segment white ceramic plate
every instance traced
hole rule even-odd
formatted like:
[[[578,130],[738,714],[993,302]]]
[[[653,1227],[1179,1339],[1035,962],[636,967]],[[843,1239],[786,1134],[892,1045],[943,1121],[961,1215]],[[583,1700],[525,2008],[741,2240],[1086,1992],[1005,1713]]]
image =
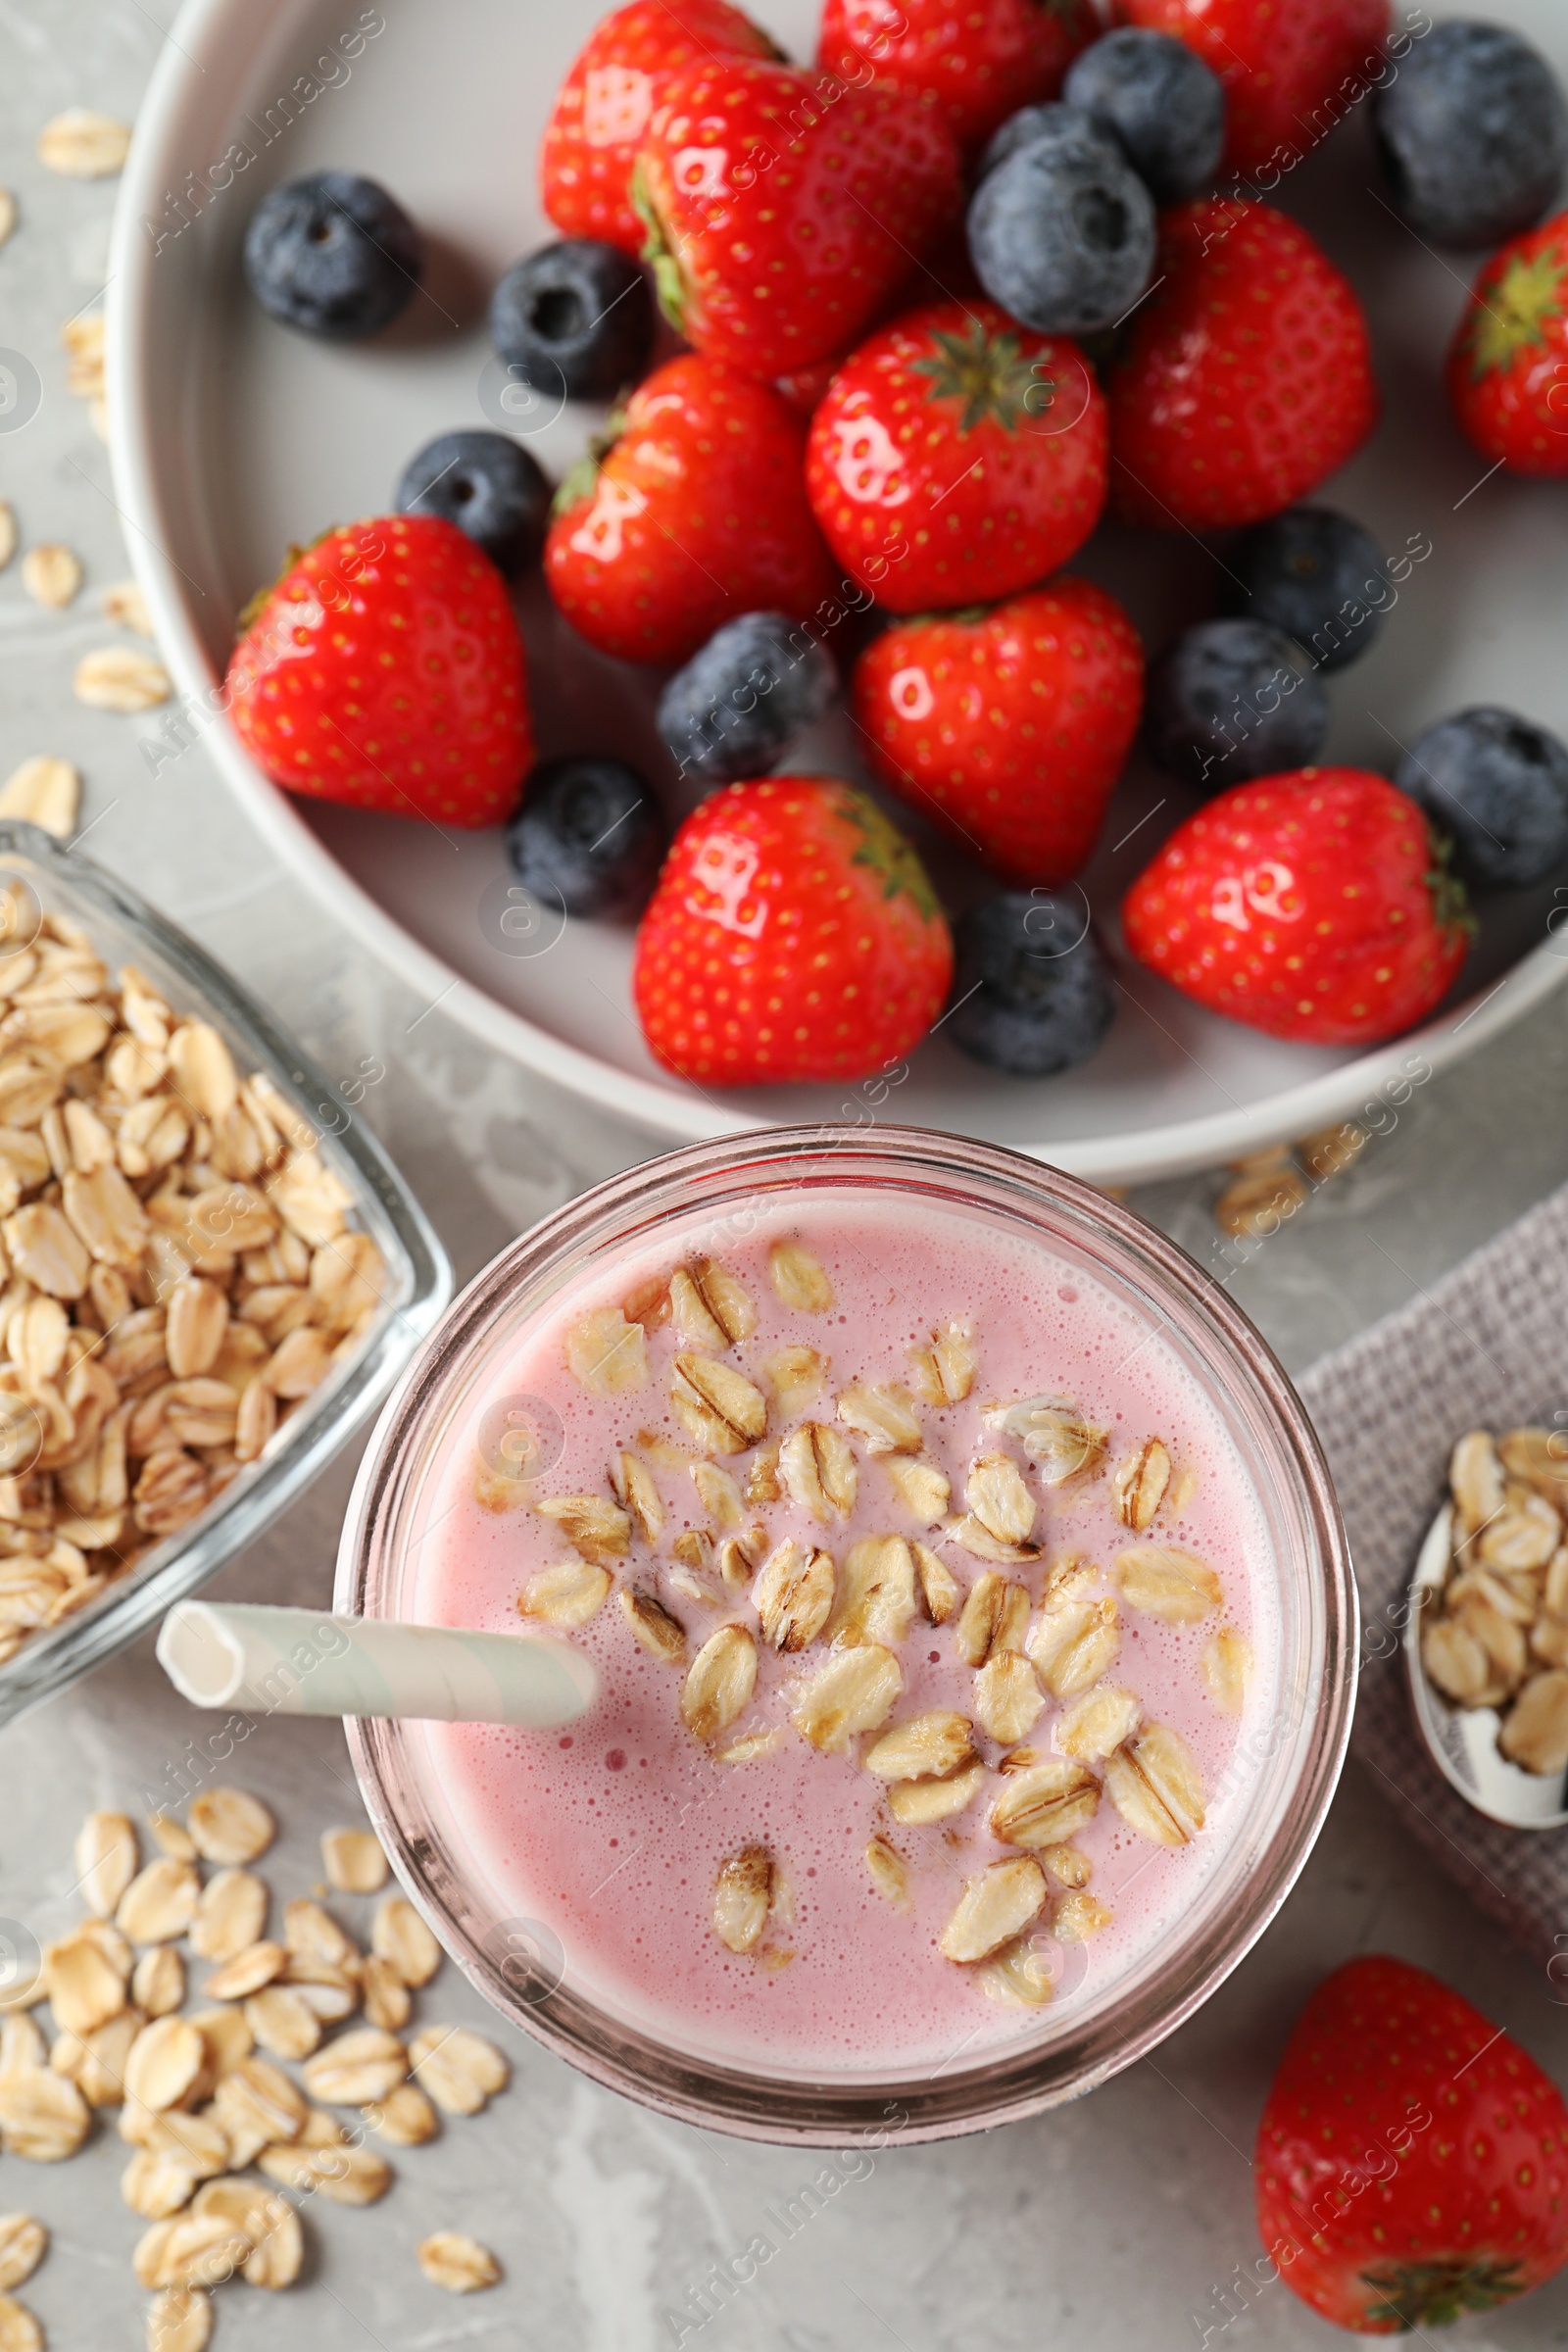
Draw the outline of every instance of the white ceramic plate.
[[[534,156],[554,90],[602,8],[593,0],[390,0],[362,12],[354,0],[188,0],[154,74],[122,188],[110,284],[112,442],[133,556],[181,694],[199,703],[222,672],[240,605],[278,569],[286,543],[388,507],[403,465],[436,431],[502,420],[483,316],[488,288],[512,262],[552,234],[536,203]],[[786,1119],[873,1116],[890,1100],[900,1119],[1012,1145],[1098,1181],[1138,1181],[1201,1166],[1356,1113],[1418,1063],[1436,1069],[1480,1046],[1556,987],[1568,968],[1547,932],[1550,889],[1493,902],[1458,1000],[1419,1034],[1366,1055],[1281,1045],[1196,1008],[1137,967],[1122,963],[1120,1014],[1108,1045],[1089,1065],[1052,1080],[1016,1081],[982,1072],[937,1035],[889,1086],[706,1093],[665,1077],[645,1051],[630,1004],[630,936],[575,923],[542,953],[519,956],[493,919],[508,872],[498,834],[447,842],[433,829],[288,799],[252,767],[225,722],[208,714],[198,730],[262,832],[350,929],[490,1047],[669,1138],[701,1138]],[[1337,721],[1328,756],[1386,768],[1424,724],[1466,702],[1499,701],[1568,733],[1568,669],[1557,650],[1568,586],[1565,489],[1490,479],[1447,416],[1438,376],[1470,270],[1426,252],[1379,203],[1364,122],[1352,121],[1279,192],[1355,278],[1374,319],[1387,416],[1375,443],[1328,489],[1392,550],[1428,544],[1373,655],[1332,682]],[[368,347],[327,348],[274,326],[244,292],[237,256],[247,217],[267,186],[330,164],[381,178],[423,225],[433,255],[427,290],[388,335]],[[543,751],[614,750],[667,773],[651,732],[657,678],[603,661],[570,637],[535,582],[523,602]],[[1189,540],[1105,531],[1076,564],[1125,598],[1152,645],[1209,607],[1202,553]],[[1103,921],[1162,833],[1190,806],[1186,794],[1135,768],[1121,789],[1086,890]],[[579,453],[598,415],[572,408],[538,424],[530,445],[554,475]],[[1557,0],[1508,0],[1507,13],[1568,71],[1568,15]],[[797,58],[810,54],[814,0],[759,0],[756,13]],[[976,894],[981,877],[912,824],[956,906]],[[855,772],[841,720],[791,764]],[[348,60],[341,41],[362,24],[373,29]]]

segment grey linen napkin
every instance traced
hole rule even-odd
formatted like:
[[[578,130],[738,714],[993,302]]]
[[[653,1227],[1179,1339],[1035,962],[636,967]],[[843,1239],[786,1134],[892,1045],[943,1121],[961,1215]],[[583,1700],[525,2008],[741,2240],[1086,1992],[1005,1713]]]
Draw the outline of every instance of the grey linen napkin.
[[[1400,1654],[1404,1590],[1421,1541],[1445,1494],[1446,1458],[1454,1440],[1467,1429],[1545,1424],[1568,1402],[1568,1192],[1565,1186],[1410,1304],[1312,1366],[1297,1384],[1324,1446],[1342,1501],[1363,1607],[1362,1678],[1352,1746],[1403,1821],[1476,1902],[1529,1947],[1549,1959],[1568,1925],[1568,1830],[1523,1833],[1493,1824],[1464,1804],[1430,1761],[1411,1725]]]

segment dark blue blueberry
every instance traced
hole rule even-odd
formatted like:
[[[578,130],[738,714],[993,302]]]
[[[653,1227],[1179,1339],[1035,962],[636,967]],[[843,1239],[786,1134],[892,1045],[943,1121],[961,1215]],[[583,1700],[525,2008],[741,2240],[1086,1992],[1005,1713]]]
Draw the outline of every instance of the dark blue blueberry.
[[[965,1054],[989,1067],[1019,1076],[1048,1076],[1075,1066],[1096,1053],[1115,1017],[1114,995],[1104,957],[1090,931],[1086,903],[1077,895],[1054,895],[1042,891],[1002,893],[973,906],[956,925],[956,965],[953,1004],[944,1031]]]
[[[753,612],[727,624],[669,681],[660,701],[659,729],[682,774],[712,786],[772,773],[797,739],[825,714],[839,684],[834,661],[808,631],[777,612]]]
[[[1167,771],[1213,794],[1256,776],[1291,770],[1314,762],[1326,739],[1331,713],[1327,691],[1299,645],[1282,632],[1250,619],[1218,619],[1195,625],[1176,639],[1150,670],[1145,735],[1152,758]]]
[[[1285,632],[1311,654],[1322,670],[1335,670],[1354,662],[1370,648],[1392,596],[1384,557],[1371,536],[1351,518],[1327,508],[1302,505],[1250,528],[1227,553],[1227,566],[1239,583],[1231,599],[1236,612]]]
[[[1416,41],[1374,100],[1374,125],[1383,167],[1399,214],[1419,235],[1441,245],[1477,249],[1496,244],[1537,223],[1557,195],[1568,155],[1568,108],[1551,70],[1541,53],[1519,34],[1501,24],[1447,19]]]
[[[525,887],[546,906],[562,905],[568,915],[619,919],[634,918],[650,896],[667,845],[666,823],[649,786],[633,768],[612,758],[571,756],[540,763],[529,776],[520,811],[507,829],[506,844],[513,868]]]
[[[326,171],[289,182],[265,196],[248,223],[244,248],[245,271],[253,293],[272,318],[299,330],[340,341],[366,339],[388,325],[412,299],[423,271],[423,246],[418,230],[393,197],[373,181],[346,172]]]
[[[496,286],[490,309],[491,335],[502,359],[527,384],[578,400],[608,400],[641,375],[652,347],[656,321],[649,284],[634,261],[612,245],[588,239],[567,239],[546,247],[517,263]]]
[[[1454,866],[1463,879],[1480,886],[1523,887],[1542,880],[1568,861],[1568,749],[1554,734],[1510,711],[1479,706],[1446,717],[1418,738],[1396,771],[1396,784],[1424,807],[1437,830],[1454,840]]]
[[[1112,155],[1121,156],[1120,141],[1083,108],[1054,101],[1024,106],[1001,124],[983,153],[974,177],[976,185],[1015,153],[1042,142],[1099,140]]]
[[[1075,58],[1063,85],[1063,98],[1112,129],[1158,207],[1195,197],[1214,181],[1222,161],[1226,127],[1225,92],[1217,76],[1189,46],[1171,35],[1136,26],[1121,26],[1092,44]]]
[[[1106,136],[1094,123],[1018,147],[983,178],[968,208],[967,232],[970,259],[985,292],[1022,322],[1044,333],[1088,334],[1116,323],[1135,305],[1149,282],[1155,251],[1154,208],[1146,187]]]
[[[475,429],[444,433],[424,446],[405,469],[394,498],[396,512],[439,516],[458,525],[508,574],[518,574],[538,561],[550,520],[553,488],[533,458],[514,440],[491,431]]]

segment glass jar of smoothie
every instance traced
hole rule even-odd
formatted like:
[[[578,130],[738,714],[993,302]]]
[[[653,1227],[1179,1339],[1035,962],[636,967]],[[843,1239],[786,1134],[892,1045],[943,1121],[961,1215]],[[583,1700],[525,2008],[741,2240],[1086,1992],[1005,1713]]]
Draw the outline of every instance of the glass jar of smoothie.
[[[1288,1379],[1249,1321],[1190,1258],[1124,1207],[1044,1165],[975,1142],[893,1129],[772,1131],[677,1152],[599,1186],[510,1247],[456,1302],[381,1418],[345,1527],[335,1604],[348,1613],[564,1638],[595,1659],[601,1688],[590,1711],[560,1731],[373,1720],[349,1727],[361,1788],[401,1879],[452,1954],[500,2010],[587,2074],[670,2115],[760,2138],[827,2144],[938,2137],[1030,2114],[1094,2087],[1170,2034],[1235,1968],[1284,1900],[1318,1833],[1344,1757],[1353,1699],[1357,1603],[1325,1461]]]

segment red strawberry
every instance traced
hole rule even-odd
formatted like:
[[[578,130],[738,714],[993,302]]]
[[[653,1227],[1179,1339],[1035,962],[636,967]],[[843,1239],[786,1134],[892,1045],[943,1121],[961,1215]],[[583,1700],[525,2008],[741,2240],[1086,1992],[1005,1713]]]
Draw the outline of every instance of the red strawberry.
[[[1259,2230],[1271,2263],[1295,2292],[1333,2325],[1366,2334],[1413,2333],[1508,2303],[1557,2274],[1568,2256],[1568,2111],[1554,2083],[1520,2046],[1440,1980],[1398,1959],[1373,1954],[1350,1961],[1319,1984],[1292,2034],[1263,2111],[1254,2157]]]
[[[951,937],[922,865],[904,836],[863,794],[835,779],[790,775],[729,786],[710,796],[680,827],[638,933],[634,987],[645,1038],[658,1059],[681,1076],[724,1086],[861,1077],[903,1057],[925,1036],[943,1008],[954,969]]]
[[[1075,343],[1020,327],[993,303],[934,305],[905,314],[846,360],[812,420],[806,477],[812,509],[834,554],[892,612],[911,612],[995,599],[1039,581],[1065,562],[1091,534],[1103,508],[1106,480],[1106,409],[1095,377]]]
[[[1473,929],[1461,886],[1447,875],[1421,808],[1385,779],[1364,770],[1325,766],[1260,779],[1223,792],[1176,829],[1128,892],[1122,910],[1126,944],[1137,957],[1197,1002],[1279,1038],[1324,1045],[1366,1045],[1398,1035],[1441,1003],[1464,960]]]
[[[1284,171],[1307,152],[1361,99],[1383,70],[1383,46],[1392,24],[1389,0],[1117,0],[1120,21],[1181,37],[1210,67],[1225,87],[1228,107],[1227,164],[1235,171],[1249,174],[1273,162]]]
[[[563,483],[546,548],[545,569],[555,601],[579,633],[608,655],[643,662],[683,663],[726,620],[762,608],[805,618],[837,581],[808,507],[801,474],[805,426],[777,392],[713,360],[683,354],[649,375],[612,426],[612,439]]]
[[[662,298],[669,320],[698,348],[772,379],[845,349],[877,315],[923,249],[962,208],[957,153],[941,116],[893,89],[853,87],[837,76],[753,63],[717,64],[692,71],[671,81],[639,155],[634,182]]]
[[[467,829],[498,824],[512,813],[534,756],[523,651],[503,579],[493,564],[460,529],[439,517],[396,514],[334,529],[295,559],[259,604],[233,650],[225,679],[234,726],[249,754],[271,779],[294,793]]]
[[[1354,291],[1305,230],[1271,207],[1206,198],[1164,217],[1155,292],[1143,307],[1109,385],[1115,506],[1123,520],[1204,531],[1241,526],[1268,517],[1302,498],[1349,458],[1373,429],[1378,406],[1365,319]]]
[[[1025,105],[1055,98],[1070,60],[1101,31],[1090,0],[825,0],[818,48],[818,63],[850,76],[869,64],[879,79],[937,104],[964,150],[977,152],[1006,118]]]
[[[1482,271],[1451,349],[1447,371],[1448,390],[1461,425],[1481,454],[1516,472],[1540,476],[1568,476],[1568,212],[1501,247]]]
[[[637,257],[642,251],[647,232],[631,202],[630,182],[637,150],[671,76],[720,53],[776,60],[780,53],[768,36],[728,0],[635,0],[603,20],[576,60],[561,89],[545,132],[540,157],[541,193],[545,212],[564,235],[605,240]]]
[[[861,656],[854,677],[852,709],[869,744],[873,770],[913,806],[935,810],[981,857],[1010,881],[1055,885],[1068,879],[1086,862],[1141,716],[1144,663],[1140,639],[1115,599],[1086,580],[1064,578],[986,611],[914,618],[886,630]]]

